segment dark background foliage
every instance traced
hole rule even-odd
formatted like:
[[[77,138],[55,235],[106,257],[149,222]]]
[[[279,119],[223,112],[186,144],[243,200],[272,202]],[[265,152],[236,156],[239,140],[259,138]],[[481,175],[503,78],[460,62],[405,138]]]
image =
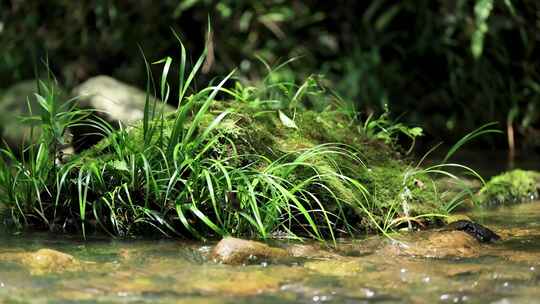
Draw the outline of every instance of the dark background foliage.
[[[176,56],[179,50],[170,28],[179,33],[193,57],[203,50],[207,36],[208,17],[212,26],[210,61],[206,64],[202,81],[225,74],[237,66],[241,76],[255,81],[265,74],[264,66],[258,57],[274,65],[293,57],[302,56],[280,72],[281,77],[300,78],[312,74],[325,74],[326,84],[346,100],[353,101],[361,115],[381,111],[387,103],[393,114],[406,123],[422,126],[427,134],[426,139],[441,138],[451,141],[486,122],[499,121],[501,129],[515,131],[519,148],[537,148],[540,144],[540,79],[539,75],[540,7],[537,0],[451,0],[295,1],[273,0],[259,1],[237,0],[134,1],[126,0],[109,1],[105,0],[83,1],[59,0],[43,1],[3,0],[0,5],[0,91],[18,81],[34,77],[40,59],[48,57],[52,70],[63,85],[69,88],[93,75],[106,74],[143,87],[146,75],[138,43],[150,59],[155,60],[167,55]],[[508,140],[503,136],[490,143],[494,147],[505,148]],[[494,5],[483,21],[479,9]]]

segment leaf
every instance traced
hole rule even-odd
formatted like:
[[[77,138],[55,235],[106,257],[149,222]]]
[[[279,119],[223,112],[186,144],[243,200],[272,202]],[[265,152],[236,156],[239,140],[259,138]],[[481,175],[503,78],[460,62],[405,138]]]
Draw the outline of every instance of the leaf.
[[[474,7],[475,19],[475,26],[476,28],[472,35],[471,40],[471,51],[475,60],[481,57],[483,51],[485,34],[487,33],[489,28],[487,22],[493,8],[493,4],[494,0],[477,0],[477,1]]]
[[[118,171],[124,171],[129,172],[129,169],[126,162],[124,161],[115,160],[115,161],[109,163],[109,165],[113,168]]]
[[[375,27],[377,31],[381,31],[385,29],[399,12],[401,8],[402,7],[398,4],[394,4],[390,9],[388,9],[378,17],[375,23]]]
[[[413,127],[408,130],[409,134],[413,137],[417,137],[422,136],[423,132],[422,128],[418,127]]]
[[[285,127],[290,128],[298,129],[298,128],[294,121],[285,114],[280,110],[277,112],[279,113],[279,117],[281,121]]]

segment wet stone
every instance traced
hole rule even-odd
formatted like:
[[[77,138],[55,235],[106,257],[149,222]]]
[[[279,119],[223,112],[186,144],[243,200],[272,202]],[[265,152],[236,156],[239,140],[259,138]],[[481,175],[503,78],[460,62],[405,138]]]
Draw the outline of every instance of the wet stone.
[[[434,232],[416,233],[414,237],[418,239],[410,241],[394,241],[390,244],[381,250],[382,253],[392,255],[398,255],[433,258],[464,258],[479,257],[481,250],[481,245],[475,238],[464,232],[460,231],[442,231],[438,232]]]
[[[323,260],[306,262],[304,265],[305,268],[312,270],[324,275],[341,276],[352,276],[360,274],[363,270],[363,268],[360,259],[343,259],[341,260]]]
[[[225,264],[244,264],[260,262],[262,260],[274,260],[289,257],[289,253],[285,250],[280,248],[271,247],[266,244],[260,242],[252,241],[229,237],[223,239],[216,245],[212,251],[211,256],[215,261]]]
[[[21,254],[21,263],[30,269],[31,274],[38,274],[54,273],[68,271],[76,271],[81,270],[81,263],[72,256],[52,249],[48,249],[41,249],[35,252]]]
[[[302,258],[338,258],[341,257],[337,254],[320,248],[320,246],[312,245],[294,244],[286,247],[287,253],[293,257]]]
[[[306,276],[306,272],[300,267],[276,266],[270,271],[258,266],[248,266],[241,269],[231,267],[223,268],[213,268],[212,271],[196,273],[189,282],[185,282],[185,286],[190,289],[199,291],[205,294],[215,294],[241,296],[255,295],[261,293],[276,292],[281,286],[292,282],[296,282],[300,281]]]
[[[447,229],[454,230],[463,231],[467,233],[472,236],[480,242],[484,243],[488,243],[497,241],[502,238],[494,232],[488,228],[479,224],[473,222],[469,220],[459,220],[454,222],[453,222],[447,226]]]
[[[216,246],[200,243],[170,241],[87,242],[82,253],[79,243],[69,239],[54,238],[54,243],[69,252],[78,252],[83,271],[72,273],[58,266],[52,275],[35,276],[21,260],[37,253],[27,250],[29,241],[39,248],[46,248],[51,241],[38,243],[37,239],[8,236],[0,243],[0,302],[61,303],[97,302],[103,303],[373,303],[499,303],[503,297],[514,303],[537,303],[540,296],[538,285],[540,278],[540,237],[539,206],[537,202],[529,204],[513,205],[495,209],[481,210],[480,214],[471,214],[471,218],[480,220],[502,236],[503,241],[492,244],[481,243],[466,232],[455,230],[435,230],[410,233],[391,234],[395,242],[381,235],[354,240],[340,239],[336,248],[326,247],[322,243],[310,242],[299,244],[287,241],[273,245],[236,239],[235,244],[247,244],[288,255],[284,258],[259,258],[235,265],[227,265],[211,262]]]

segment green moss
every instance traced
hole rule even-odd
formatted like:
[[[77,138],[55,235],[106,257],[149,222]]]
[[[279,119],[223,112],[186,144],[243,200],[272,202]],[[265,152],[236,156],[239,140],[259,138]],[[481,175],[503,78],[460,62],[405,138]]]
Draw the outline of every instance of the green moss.
[[[395,216],[403,216],[403,191],[409,191],[410,195],[406,199],[409,209],[409,215],[413,216],[425,214],[439,214],[444,213],[433,182],[427,174],[417,173],[413,177],[408,177],[411,173],[411,168],[402,160],[397,152],[383,142],[367,138],[355,130],[349,119],[339,112],[329,110],[324,112],[304,111],[286,114],[294,118],[297,129],[285,127],[281,122],[276,111],[268,111],[264,112],[244,106],[236,106],[233,111],[242,118],[232,116],[228,119],[235,120],[238,127],[236,133],[247,139],[248,145],[252,148],[251,153],[262,154],[274,158],[288,152],[292,152],[310,148],[318,145],[330,143],[339,144],[349,152],[349,156],[332,155],[332,159],[319,159],[316,164],[320,171],[335,167],[332,162],[337,163],[344,174],[358,181],[368,192],[368,198],[367,207],[381,222],[388,212],[395,210]],[[334,179],[326,182],[345,201],[358,198],[358,194],[353,192],[341,179]],[[352,160],[350,155],[354,155],[359,161]],[[363,212],[357,208],[356,212],[362,216]],[[417,181],[426,186],[419,187]]]
[[[540,172],[520,170],[513,170],[494,177],[479,191],[479,202],[482,204],[503,204],[519,202],[537,198],[539,194],[540,184]]]

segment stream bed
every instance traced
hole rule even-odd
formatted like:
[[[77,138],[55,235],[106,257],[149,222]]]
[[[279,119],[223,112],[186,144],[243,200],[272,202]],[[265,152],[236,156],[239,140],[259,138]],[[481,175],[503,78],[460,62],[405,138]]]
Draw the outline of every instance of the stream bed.
[[[214,244],[167,240],[117,241],[95,239],[85,242],[76,237],[66,237],[43,234],[0,235],[0,303],[7,303],[499,303],[540,303],[540,201],[506,207],[475,211],[468,215],[476,221],[489,227],[501,235],[502,240],[493,244],[478,244],[473,253],[457,257],[436,258],[419,255],[397,255],[383,249],[395,242],[382,237],[370,237],[363,240],[341,240],[337,251],[322,248],[336,256],[296,258],[278,262],[258,261],[252,264],[231,266],[215,263],[210,257],[209,252]],[[44,248],[54,249],[73,256],[77,262],[76,267],[61,267],[57,269],[45,269],[25,264],[25,254]],[[424,237],[422,233],[395,236],[411,242]]]

